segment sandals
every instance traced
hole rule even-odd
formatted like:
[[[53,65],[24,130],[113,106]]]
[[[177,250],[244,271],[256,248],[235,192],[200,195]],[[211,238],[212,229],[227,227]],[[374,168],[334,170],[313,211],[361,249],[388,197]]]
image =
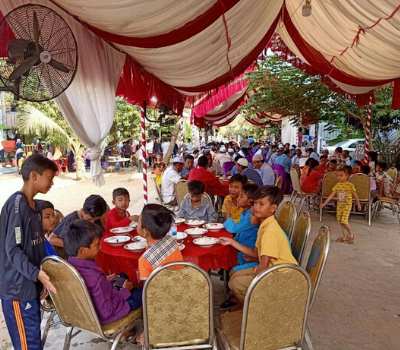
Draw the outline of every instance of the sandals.
[[[352,236],[348,238],[348,242],[346,243],[350,244],[354,244],[355,242],[355,238],[356,237]]]
[[[349,241],[345,238],[341,237],[337,239],[336,242],[343,243],[345,243]]]

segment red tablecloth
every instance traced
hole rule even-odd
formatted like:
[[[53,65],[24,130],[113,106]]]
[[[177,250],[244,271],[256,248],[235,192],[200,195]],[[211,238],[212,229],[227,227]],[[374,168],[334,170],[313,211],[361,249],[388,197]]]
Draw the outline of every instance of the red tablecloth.
[[[217,244],[210,248],[203,248],[198,246],[193,243],[193,238],[189,236],[182,242],[186,245],[182,253],[184,260],[198,265],[206,271],[210,269],[227,269],[237,264],[237,251],[230,246],[224,246]],[[104,242],[104,238],[112,236],[110,234],[103,237],[101,241],[101,250],[95,262],[99,264],[106,274],[115,273],[117,274],[123,272],[127,274],[132,281],[138,280],[138,260],[144,252],[136,253],[126,250],[122,247],[114,247]],[[219,231],[207,232],[205,236],[214,237],[231,237],[233,236],[224,229]],[[182,232],[190,227],[183,224],[178,225],[178,231]],[[137,236],[136,230],[130,235]]]

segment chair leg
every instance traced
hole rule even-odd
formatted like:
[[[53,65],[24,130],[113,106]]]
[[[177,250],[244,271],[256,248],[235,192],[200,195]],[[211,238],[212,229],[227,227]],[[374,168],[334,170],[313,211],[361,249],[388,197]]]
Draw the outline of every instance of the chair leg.
[[[368,225],[371,226],[371,204],[369,201],[367,209],[368,211],[367,216],[368,214]]]
[[[57,314],[55,310],[51,312],[47,321],[45,327],[43,331],[42,340],[42,345],[44,348],[44,346],[46,342],[49,330],[53,323],[54,316]]]
[[[304,204],[305,198],[307,197],[301,197],[299,210],[298,215],[300,215],[302,210],[302,208]]]
[[[73,326],[69,327],[68,328],[65,337],[64,345],[63,350],[68,350],[70,349],[70,345],[72,336],[72,332],[74,328]]]
[[[322,220],[322,214],[323,208],[322,210],[321,205],[319,211],[320,211],[319,218],[320,223]],[[321,201],[322,203],[322,199],[321,197]]]
[[[313,342],[312,339],[310,331],[308,327],[309,326],[306,326],[305,339],[308,346],[309,350],[314,350]]]
[[[111,350],[116,350],[120,341],[121,337],[123,336],[123,332],[122,332],[114,339],[113,344],[111,348]]]

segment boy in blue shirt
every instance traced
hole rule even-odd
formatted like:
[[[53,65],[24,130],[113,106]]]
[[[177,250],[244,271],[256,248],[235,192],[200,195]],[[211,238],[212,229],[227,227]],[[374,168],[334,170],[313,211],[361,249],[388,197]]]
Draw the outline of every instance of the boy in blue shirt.
[[[42,211],[34,197],[39,193],[47,193],[53,185],[53,179],[58,169],[55,163],[40,154],[36,154],[27,158],[22,165],[21,172],[23,180],[22,189],[11,196],[4,205],[1,212],[0,229],[0,297],[5,320],[15,350],[26,349],[42,350],[40,323],[41,323],[40,300],[47,296],[48,291],[57,293],[47,274],[40,269],[40,264],[46,253],[42,222]]]
[[[226,230],[231,233],[236,233],[234,240],[243,245],[254,248],[257,238],[257,234],[260,222],[254,217],[251,223],[251,208],[255,194],[258,189],[258,185],[246,183],[242,188],[237,200],[237,206],[243,208],[243,212],[240,216],[240,221],[236,224],[230,214],[232,203],[233,202],[227,201],[225,203],[227,218],[224,224]],[[238,256],[238,265],[231,270],[229,274],[230,276],[235,272],[244,269],[250,268],[258,265],[257,260],[249,258],[239,251]]]

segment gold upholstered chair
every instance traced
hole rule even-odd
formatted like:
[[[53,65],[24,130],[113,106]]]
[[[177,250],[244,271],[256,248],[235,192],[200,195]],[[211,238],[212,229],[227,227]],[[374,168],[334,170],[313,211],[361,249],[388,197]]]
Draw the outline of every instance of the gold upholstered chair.
[[[189,192],[188,187],[188,182],[186,181],[180,181],[176,184],[175,188],[175,192],[178,205],[180,208],[181,203],[185,197]]]
[[[302,210],[304,203],[308,201],[310,207],[311,200],[315,198],[316,194],[317,193],[307,193],[302,191],[301,189],[300,176],[295,167],[291,167],[290,172],[290,176],[292,184],[293,190],[290,201],[294,203],[296,203],[297,198],[301,197],[300,198],[300,205],[298,213],[300,214]]]
[[[75,268],[64,260],[57,256],[49,256],[42,261],[41,268],[48,276],[57,290],[56,294],[50,293],[50,295],[60,319],[61,323],[68,328],[66,333],[64,345],[64,350],[68,350],[73,337],[82,331],[86,331],[96,335],[107,341],[109,349],[116,350],[123,334],[134,327],[135,323],[140,317],[142,313],[142,308],[132,311],[125,317],[119,320],[105,325],[101,325],[87,290],[85,283]],[[72,334],[74,329],[78,331]]]
[[[319,232],[313,243],[307,264],[306,269],[309,275],[311,280],[312,290],[311,299],[309,307],[309,312],[313,305],[323,273],[327,259],[329,251],[330,245],[330,230],[328,226],[322,226],[319,230]],[[306,335],[305,335],[307,344],[310,350],[313,350],[313,344],[311,334],[308,327],[306,329]]]
[[[291,239],[291,243],[292,253],[299,265],[301,265],[302,259],[311,229],[311,218],[309,212],[303,212],[297,219],[294,228],[293,233]]]
[[[398,172],[396,168],[394,167],[392,167],[387,170],[387,175],[391,177],[391,178],[394,182],[395,184],[396,182]]]
[[[304,338],[311,292],[311,282],[309,276],[301,267],[290,264],[284,264],[271,267],[254,278],[247,292],[244,303],[243,311],[227,312],[219,317],[220,327],[216,331],[218,345],[220,350],[256,350],[288,348],[293,349],[301,349]]]
[[[369,225],[371,225],[371,207],[372,209],[371,200],[371,189],[370,191],[371,184],[370,179],[367,175],[363,174],[354,174],[348,179],[354,185],[361,204],[366,206],[366,213],[362,212],[352,212],[353,214],[357,214],[366,215]],[[355,203],[355,201],[352,202]]]
[[[326,173],[323,179],[322,189],[321,190],[320,203],[323,203],[329,196],[332,192],[333,187],[338,183],[337,177],[335,172]],[[323,210],[324,209],[320,208],[320,213],[319,220],[321,223],[322,219],[322,214]],[[336,201],[336,196],[332,199]]]
[[[197,265],[187,262],[173,262],[164,265],[154,270],[145,283],[143,291],[143,313],[145,344],[143,349],[147,350],[155,348],[162,349],[173,347],[173,349],[216,349],[213,325],[213,302],[212,283],[208,274]]]
[[[294,226],[297,219],[297,210],[295,204],[289,201],[286,201],[280,205],[277,211],[278,211],[276,218],[280,226],[289,238],[290,240],[292,235]]]
[[[56,224],[56,228],[64,218],[64,216],[59,210],[55,209],[54,211],[55,213],[56,221],[55,226]]]

